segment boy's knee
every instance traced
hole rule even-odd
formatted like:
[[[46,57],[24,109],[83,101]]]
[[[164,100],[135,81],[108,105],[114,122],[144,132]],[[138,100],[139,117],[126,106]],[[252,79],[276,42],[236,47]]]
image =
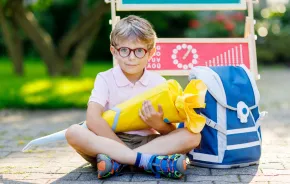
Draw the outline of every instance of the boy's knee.
[[[67,140],[67,142],[71,145],[76,145],[77,143],[77,139],[79,136],[80,128],[83,128],[80,125],[76,124],[72,125],[67,129],[65,136]]]
[[[201,141],[201,134],[199,133],[195,134],[193,134],[194,136],[193,140],[194,139],[193,147],[195,148],[199,146]]]
[[[185,142],[186,142],[186,145],[188,145],[189,149],[193,149],[199,146],[201,139],[201,134],[199,133],[191,133],[188,131]]]

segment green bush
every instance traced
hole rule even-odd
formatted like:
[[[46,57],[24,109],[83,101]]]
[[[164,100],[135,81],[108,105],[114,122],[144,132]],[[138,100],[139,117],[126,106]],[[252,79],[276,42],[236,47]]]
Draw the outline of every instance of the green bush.
[[[237,11],[239,12],[212,12],[205,14],[200,13],[198,19],[194,19],[190,20],[188,29],[184,32],[186,37],[197,38],[215,38],[238,37],[243,37],[244,31],[244,26],[245,16],[244,12]]]

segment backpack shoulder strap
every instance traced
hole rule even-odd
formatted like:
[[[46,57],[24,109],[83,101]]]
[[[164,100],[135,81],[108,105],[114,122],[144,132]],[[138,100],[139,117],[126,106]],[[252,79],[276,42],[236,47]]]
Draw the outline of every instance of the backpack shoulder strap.
[[[206,118],[206,125],[210,126],[211,128],[215,129],[220,132],[224,134],[225,135],[227,135],[227,131],[222,127],[214,121],[205,116],[206,115],[201,114],[202,116]]]

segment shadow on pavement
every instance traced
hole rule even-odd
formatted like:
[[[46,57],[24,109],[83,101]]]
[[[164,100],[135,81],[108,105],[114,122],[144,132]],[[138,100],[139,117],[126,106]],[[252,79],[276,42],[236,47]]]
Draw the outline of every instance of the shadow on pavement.
[[[133,170],[127,167],[120,176],[114,176],[104,179],[98,179],[97,174],[97,170],[96,170],[88,164],[85,164],[72,171],[66,175],[52,182],[53,184],[64,183],[109,183],[122,182],[120,183],[137,182],[156,183],[160,181],[165,182],[171,183],[178,182],[176,183],[189,182],[220,182],[237,183],[241,183],[240,179],[237,178],[236,175],[241,175],[239,176],[245,177],[243,183],[251,183],[251,182],[255,176],[259,175],[258,165],[240,168],[222,169],[213,169],[197,167],[189,166],[188,170],[184,178],[178,180],[174,179],[165,178],[163,177],[159,179],[154,177],[154,176],[137,170]],[[74,173],[79,173],[78,179],[71,180]],[[228,176],[227,180],[225,182],[225,176]]]

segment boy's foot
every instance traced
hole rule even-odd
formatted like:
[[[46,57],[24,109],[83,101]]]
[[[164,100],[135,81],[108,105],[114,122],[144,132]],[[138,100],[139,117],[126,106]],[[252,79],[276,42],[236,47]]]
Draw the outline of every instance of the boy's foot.
[[[97,160],[98,178],[100,179],[108,177],[114,175],[118,175],[119,172],[123,169],[124,165],[117,162],[108,157],[107,155],[103,154],[98,154],[97,156]]]
[[[181,178],[185,173],[187,165],[186,160],[186,156],[182,154],[176,154],[172,155],[164,156],[159,156],[153,155],[150,160],[148,164],[148,170],[145,171],[155,174],[156,177],[160,178],[160,174],[161,175],[171,178]]]

